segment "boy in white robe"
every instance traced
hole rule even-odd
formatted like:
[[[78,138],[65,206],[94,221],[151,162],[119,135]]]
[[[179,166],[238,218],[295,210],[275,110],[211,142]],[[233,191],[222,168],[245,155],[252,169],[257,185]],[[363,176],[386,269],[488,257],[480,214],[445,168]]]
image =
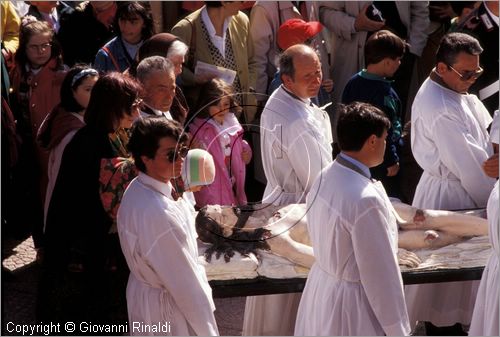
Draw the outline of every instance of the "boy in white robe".
[[[354,102],[341,111],[337,128],[339,144],[342,151],[333,163],[324,169],[316,179],[307,197],[308,227],[314,253],[315,261],[309,273],[298,311],[295,335],[335,335],[339,336],[374,335],[409,335],[410,328],[404,296],[402,279],[397,259],[398,230],[394,210],[381,183],[371,181],[369,168],[379,165],[383,161],[387,134],[390,124],[383,112],[370,104]]]
[[[484,173],[480,166],[494,152],[486,129],[492,119],[481,101],[474,95],[468,94],[469,89],[483,71],[480,65],[480,55],[483,50],[476,39],[464,33],[451,33],[444,36],[440,44],[436,57],[436,66],[418,91],[413,104],[411,121],[412,125],[411,140],[412,151],[416,161],[424,170],[416,189],[413,203],[414,207],[442,210],[452,210],[485,207],[490,192],[495,181]],[[426,334],[464,334],[458,322],[466,326],[470,323],[479,281],[464,281],[415,285],[406,286],[405,291],[410,322],[413,326],[417,321],[426,321]],[[454,331],[439,331],[436,326],[441,328],[453,326]]]
[[[194,224],[193,207],[181,198],[174,200],[170,179],[180,176],[183,159],[187,153],[187,148],[182,144],[187,140],[179,123],[160,117],[137,120],[134,125],[128,146],[140,173],[130,184],[124,194],[118,213],[118,231],[123,252],[130,270],[130,274],[126,292],[129,321],[130,335],[219,335],[214,315],[215,308],[204,268],[198,261],[198,251]]]

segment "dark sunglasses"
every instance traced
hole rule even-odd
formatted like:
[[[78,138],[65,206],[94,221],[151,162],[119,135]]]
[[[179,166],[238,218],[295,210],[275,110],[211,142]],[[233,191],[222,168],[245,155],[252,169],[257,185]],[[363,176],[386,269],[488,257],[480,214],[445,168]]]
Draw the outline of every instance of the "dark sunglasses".
[[[181,146],[167,152],[166,157],[169,161],[170,163],[174,163],[177,159],[178,158],[184,158],[187,156],[189,149],[189,148],[185,146]]]
[[[457,75],[459,75],[462,81],[467,81],[471,79],[471,78],[476,79],[482,75],[484,71],[484,69],[480,67],[477,69],[473,71],[466,71],[462,73],[453,68],[451,65],[448,65],[448,67],[454,71]]]

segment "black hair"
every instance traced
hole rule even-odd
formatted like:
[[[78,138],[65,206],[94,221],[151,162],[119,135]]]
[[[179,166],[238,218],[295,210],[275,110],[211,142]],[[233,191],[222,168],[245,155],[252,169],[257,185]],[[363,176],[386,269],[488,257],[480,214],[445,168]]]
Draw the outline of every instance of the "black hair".
[[[140,156],[145,156],[148,158],[154,158],[159,147],[159,143],[162,138],[169,137],[177,141],[178,147],[180,147],[186,143],[188,139],[187,134],[183,132],[183,128],[178,122],[161,117],[150,117],[137,120],[132,127],[131,134],[127,147],[128,151],[132,154],[137,168],[142,172],[146,173],[146,167]]]
[[[114,19],[114,26],[116,30],[117,35],[121,37],[121,32],[119,28],[119,20],[130,20],[136,16],[140,16],[144,22],[144,26],[141,32],[141,39],[144,41],[150,38],[154,33],[154,25],[152,15],[148,4],[144,2],[136,1],[130,1],[122,2],[118,1],[116,13]]]
[[[205,3],[206,7],[209,7],[218,8],[223,6],[222,3],[222,1],[204,1],[204,5]]]
[[[470,35],[464,33],[460,33],[456,32],[447,34],[442,38],[436,55],[436,61],[437,63],[441,62],[449,66],[453,66],[455,64],[457,56],[462,52],[471,55],[479,55],[484,51],[480,44],[478,40]]]
[[[239,106],[234,97],[234,91],[232,86],[227,84],[226,82],[220,79],[212,79],[202,85],[197,103],[196,116],[192,116],[193,119],[194,117],[201,118],[210,118],[209,107],[219,104],[219,101],[224,97],[228,97],[230,105],[231,110],[238,110]]]
[[[83,107],[78,103],[74,97],[74,91],[84,80],[90,76],[98,76],[98,73],[93,74],[89,73],[88,75],[83,76],[79,78],[73,83],[73,80],[76,75],[87,69],[93,69],[89,66],[84,64],[78,64],[69,70],[64,79],[61,86],[60,93],[61,100],[60,104],[62,108],[69,112],[79,112],[85,109],[85,107]]]
[[[364,50],[365,64],[367,66],[371,64],[376,64],[386,58],[395,59],[404,55],[407,43],[395,34],[387,30],[380,30],[371,35],[366,42]]]
[[[232,234],[226,237],[223,233],[223,227],[216,221],[207,215],[207,206],[203,206],[198,213],[196,219],[196,229],[199,239],[203,242],[212,244],[206,251],[204,255],[209,263],[214,252],[217,259],[223,254],[225,262],[229,262],[231,257],[233,257],[236,251],[242,255],[247,257],[251,252],[259,259],[260,255],[256,249],[271,250],[266,240],[271,237],[271,232],[267,229],[261,228],[242,230],[246,221],[248,213],[253,211],[252,206],[231,207],[238,218],[240,223],[240,218],[244,217],[245,219],[241,225],[236,225],[232,230]],[[232,206],[222,206],[225,207],[230,207]]]
[[[354,102],[347,105],[341,105],[339,111],[339,117],[337,127],[338,142],[341,150],[346,151],[357,151],[361,150],[364,144],[369,137],[374,134],[378,137],[382,136],[385,130],[389,129],[391,125],[389,120],[380,109],[368,103]]]

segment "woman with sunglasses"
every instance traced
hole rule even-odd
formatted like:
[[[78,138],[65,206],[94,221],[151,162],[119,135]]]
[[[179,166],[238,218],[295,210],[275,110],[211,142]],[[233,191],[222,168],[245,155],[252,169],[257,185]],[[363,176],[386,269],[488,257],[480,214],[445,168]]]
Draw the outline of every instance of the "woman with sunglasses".
[[[40,21],[32,21],[25,19],[20,29],[20,42],[19,47],[14,57],[15,65],[10,74],[12,89],[11,98],[12,110],[17,121],[16,126],[18,135],[22,142],[18,164],[14,169],[15,199],[15,204],[23,208],[13,211],[19,215],[19,224],[23,226],[29,224],[33,229],[33,237],[36,249],[42,246],[43,206],[48,177],[47,173],[48,161],[48,152],[44,151],[36,142],[36,135],[41,124],[47,115],[60,101],[60,90],[66,71],[59,46],[55,38],[55,33],[48,23]],[[26,213],[24,209],[31,209]]]
[[[125,287],[128,270],[120,250],[116,229],[112,227],[113,219],[105,210],[100,195],[100,178],[112,173],[106,171],[110,160],[120,157],[127,157],[128,130],[139,116],[140,94],[141,87],[134,79],[120,73],[112,72],[98,79],[93,88],[84,119],[86,125],[77,132],[64,151],[57,181],[54,188],[47,215],[45,235],[45,262],[42,276],[39,313],[44,321],[61,322],[99,321],[121,323],[126,321]]]

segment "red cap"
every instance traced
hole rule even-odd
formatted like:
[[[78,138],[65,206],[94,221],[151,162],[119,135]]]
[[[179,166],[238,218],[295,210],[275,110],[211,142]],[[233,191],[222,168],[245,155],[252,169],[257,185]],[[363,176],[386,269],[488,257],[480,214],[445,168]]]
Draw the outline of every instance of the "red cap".
[[[293,45],[303,43],[317,34],[323,29],[323,27],[320,22],[314,21],[307,22],[301,19],[289,19],[282,24],[279,28],[277,34],[277,43],[279,47],[283,50],[285,50]]]

